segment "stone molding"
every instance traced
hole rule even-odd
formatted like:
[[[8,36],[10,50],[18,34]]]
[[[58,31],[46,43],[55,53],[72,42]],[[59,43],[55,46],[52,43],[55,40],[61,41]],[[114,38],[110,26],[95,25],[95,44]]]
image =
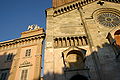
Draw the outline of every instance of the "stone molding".
[[[63,5],[54,9],[53,17],[54,15],[54,17],[59,15],[70,11],[84,6],[88,4],[92,3],[96,1],[100,1],[98,0],[79,0],[81,1],[77,0],[79,1],[75,1],[71,3],[68,5]],[[105,1],[116,3],[120,3],[120,1],[116,0],[102,0]]]
[[[27,61],[25,61],[21,64],[20,64],[19,68],[24,67],[32,66],[32,63],[31,63],[26,60]]]
[[[57,48],[63,47],[74,46],[81,46],[88,45],[88,38],[85,36],[72,36],[70,37],[58,37],[54,38],[54,47]]]
[[[16,39],[2,42],[0,42],[0,47],[4,47],[2,46],[6,47],[4,46],[14,45],[20,43],[34,40],[42,38],[45,38],[45,33],[41,34],[40,34],[32,36],[21,38]]]

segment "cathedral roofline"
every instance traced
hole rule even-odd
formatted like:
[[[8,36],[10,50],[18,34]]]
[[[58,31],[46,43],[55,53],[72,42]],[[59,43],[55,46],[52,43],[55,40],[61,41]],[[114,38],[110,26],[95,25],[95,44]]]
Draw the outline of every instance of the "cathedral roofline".
[[[55,8],[68,4],[75,2],[76,1],[80,1],[78,0],[66,0],[68,1],[64,0],[66,1],[62,0],[60,1],[54,0],[53,0],[52,7]]]
[[[100,3],[100,1],[103,1],[101,3],[108,2],[116,3],[120,4],[120,1],[115,1],[107,0],[84,0],[80,1],[82,0],[76,0],[78,1],[74,1],[60,6],[46,9],[46,11],[51,11],[49,12],[48,13],[48,14],[51,13],[49,14],[54,16],[54,17],[59,15],[70,11],[78,8],[81,7],[85,6],[94,2],[98,1],[98,4],[102,5]],[[52,9],[52,13],[51,12]]]
[[[69,0],[69,1],[61,5],[54,7],[53,5],[52,8],[56,9],[54,8],[58,8],[65,5],[70,4],[77,2],[83,2],[83,5],[85,2],[85,4],[90,2],[99,1],[105,1],[109,2],[120,3],[120,1],[118,0]],[[56,3],[59,4],[59,3],[60,2]]]

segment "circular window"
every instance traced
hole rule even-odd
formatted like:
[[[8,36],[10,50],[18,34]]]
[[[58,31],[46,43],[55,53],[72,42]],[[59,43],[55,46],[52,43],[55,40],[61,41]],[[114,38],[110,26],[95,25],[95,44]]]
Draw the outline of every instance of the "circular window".
[[[119,26],[120,24],[120,17],[117,15],[113,13],[102,13],[98,15],[97,19],[100,24],[107,27],[112,27]]]

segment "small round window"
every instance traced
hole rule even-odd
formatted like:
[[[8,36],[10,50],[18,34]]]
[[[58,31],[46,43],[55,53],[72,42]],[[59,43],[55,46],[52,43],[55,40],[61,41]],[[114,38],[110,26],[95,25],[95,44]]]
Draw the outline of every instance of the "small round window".
[[[119,26],[120,24],[120,17],[117,15],[113,13],[102,13],[98,15],[97,19],[100,24],[107,27],[112,27]]]

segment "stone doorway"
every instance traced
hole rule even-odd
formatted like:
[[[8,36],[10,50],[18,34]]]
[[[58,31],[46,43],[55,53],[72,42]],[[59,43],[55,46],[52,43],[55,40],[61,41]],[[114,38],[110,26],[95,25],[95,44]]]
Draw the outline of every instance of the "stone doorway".
[[[88,78],[82,75],[77,75],[73,76],[70,80],[88,80]]]

